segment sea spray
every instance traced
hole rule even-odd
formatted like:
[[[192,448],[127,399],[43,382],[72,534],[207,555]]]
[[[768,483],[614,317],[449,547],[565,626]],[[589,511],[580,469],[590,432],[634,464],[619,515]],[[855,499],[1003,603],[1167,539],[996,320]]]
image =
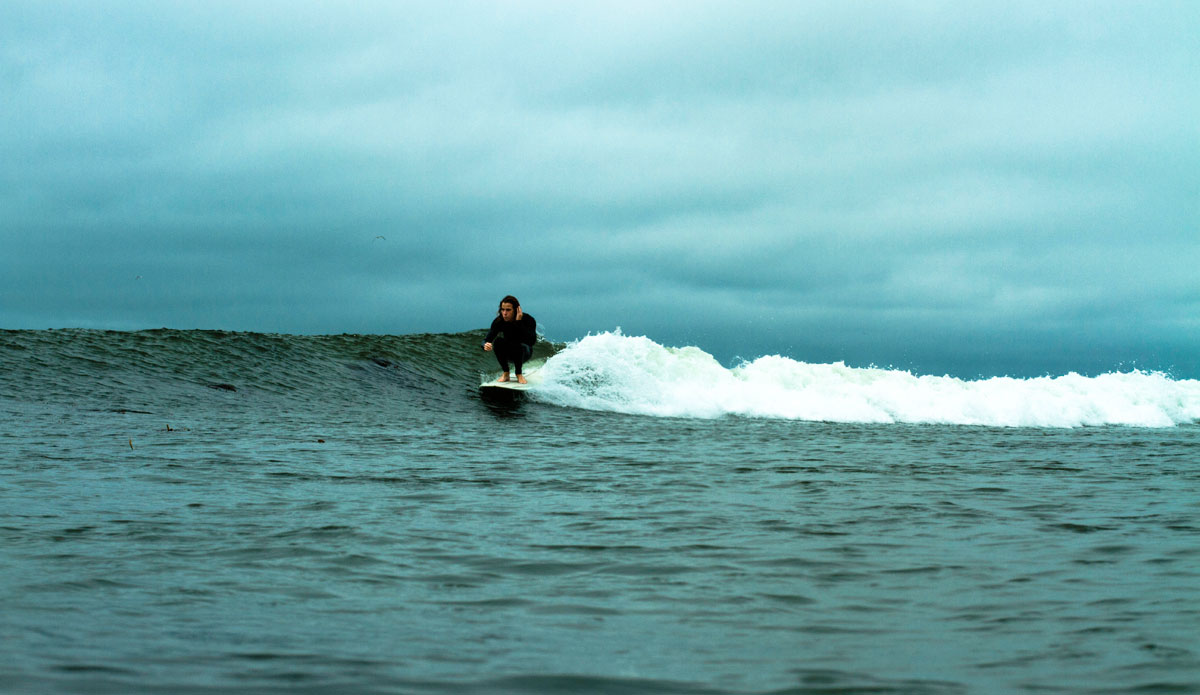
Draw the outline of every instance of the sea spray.
[[[543,370],[545,382],[537,397],[546,402],[585,409],[661,416],[711,418],[726,415],[834,422],[951,424],[1014,427],[1067,427],[1109,425],[1166,427],[1200,420],[1200,380],[1174,380],[1163,374],[1137,371],[1086,377],[1078,374],[1022,379],[1006,377],[966,380],[948,376],[919,375],[892,369],[850,367],[842,363],[812,364],[780,356],[764,356],[728,369],[699,347],[669,348],[646,338],[610,332],[588,336],[572,343],[548,360]]]

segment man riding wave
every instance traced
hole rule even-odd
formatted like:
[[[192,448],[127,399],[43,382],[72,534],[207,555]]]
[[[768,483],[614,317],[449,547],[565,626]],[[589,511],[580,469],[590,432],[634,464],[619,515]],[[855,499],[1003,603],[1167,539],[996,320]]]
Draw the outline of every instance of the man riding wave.
[[[508,295],[501,300],[497,316],[493,321],[483,344],[483,350],[493,352],[504,372],[496,381],[507,383],[510,379],[510,363],[515,365],[515,373],[518,383],[527,384],[522,372],[522,364],[530,359],[536,338],[536,321],[532,316],[523,313],[519,302],[514,296]]]

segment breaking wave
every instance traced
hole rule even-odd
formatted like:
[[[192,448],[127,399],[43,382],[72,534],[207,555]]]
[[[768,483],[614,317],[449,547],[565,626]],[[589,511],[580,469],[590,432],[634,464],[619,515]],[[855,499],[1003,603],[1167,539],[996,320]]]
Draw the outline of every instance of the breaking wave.
[[[914,423],[1019,427],[1069,427],[1115,425],[1142,427],[1171,427],[1200,421],[1200,381],[1173,378],[1158,372],[1133,371],[1088,377],[1073,373],[1051,377],[966,380],[948,376],[920,376],[902,370],[808,363],[780,356],[763,356],[728,369],[699,347],[666,347],[646,337],[624,336],[618,331],[591,335],[567,344],[539,341],[530,368],[541,364],[538,388],[522,400],[595,411],[684,418],[744,417],[855,423]],[[495,358],[479,349],[484,330],[445,334],[308,336],[169,329],[123,332],[72,329],[49,331],[0,331],[0,401],[33,403],[63,402],[82,408],[177,413],[210,406],[274,408],[282,414],[300,407],[318,407],[334,413],[352,409],[407,409],[437,421],[443,413],[476,407],[481,396],[476,385],[497,375]]]
[[[696,347],[668,348],[645,337],[630,337],[617,332],[591,335],[567,345],[542,366],[543,383],[536,395],[538,400],[568,407],[658,416],[704,418],[735,416],[855,423],[918,423],[1020,427],[1069,427],[1107,425],[1168,427],[1200,420],[1200,380],[1175,380],[1163,374],[1135,371],[1087,377],[1075,373],[1054,377],[965,380],[948,376],[918,376],[902,370],[849,367],[842,363],[811,364],[779,356],[764,356],[731,368],[722,367],[713,356]]]

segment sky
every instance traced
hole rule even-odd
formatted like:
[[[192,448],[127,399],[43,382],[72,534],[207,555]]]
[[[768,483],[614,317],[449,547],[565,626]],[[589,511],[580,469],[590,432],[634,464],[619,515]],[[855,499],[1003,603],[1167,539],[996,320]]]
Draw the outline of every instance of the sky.
[[[393,2],[4,0],[0,13],[0,329],[217,329],[282,333],[443,333],[485,327],[503,295],[515,294],[549,339],[565,342],[616,328],[670,346],[696,345],[728,365],[763,355],[973,377],[1162,369],[1182,378],[1200,375],[1200,3],[1159,1],[799,2]]]

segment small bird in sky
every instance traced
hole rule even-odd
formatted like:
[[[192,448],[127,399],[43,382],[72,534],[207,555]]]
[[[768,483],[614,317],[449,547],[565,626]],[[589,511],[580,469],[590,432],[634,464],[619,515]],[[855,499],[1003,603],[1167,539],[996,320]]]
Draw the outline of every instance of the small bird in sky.
[[[382,240],[386,241],[386,239],[385,237],[381,235],[378,235],[374,237],[377,240]]]

